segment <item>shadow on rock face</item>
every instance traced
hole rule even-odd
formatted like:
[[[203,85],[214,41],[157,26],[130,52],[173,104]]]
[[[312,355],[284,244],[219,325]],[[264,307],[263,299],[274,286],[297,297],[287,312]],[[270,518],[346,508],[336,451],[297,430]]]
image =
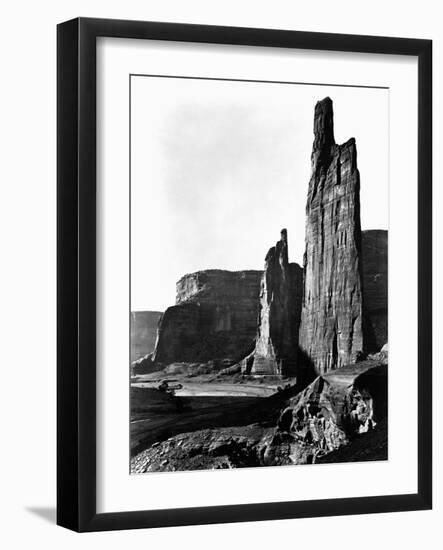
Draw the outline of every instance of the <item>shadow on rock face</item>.
[[[373,414],[375,422],[379,422],[388,416],[388,401],[387,370],[387,366],[383,364],[380,364],[369,370],[357,377],[354,383],[354,387],[358,390],[364,390],[370,395],[373,401]]]
[[[317,375],[313,361],[309,357],[304,351],[299,348],[298,353],[298,364],[297,385],[302,389],[312,383],[318,375]]]

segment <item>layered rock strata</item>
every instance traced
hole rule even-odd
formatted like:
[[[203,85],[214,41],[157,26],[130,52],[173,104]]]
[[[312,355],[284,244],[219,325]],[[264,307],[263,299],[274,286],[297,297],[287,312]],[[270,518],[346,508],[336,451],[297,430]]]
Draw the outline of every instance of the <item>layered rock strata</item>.
[[[156,347],[152,359],[156,363],[166,365],[176,362],[199,363],[210,361],[225,367],[238,361],[250,353],[253,348],[258,318],[261,271],[246,271],[232,272],[221,270],[208,270],[185,275],[177,284],[177,292],[176,305],[168,308],[160,320]]]
[[[288,262],[288,249],[287,232],[284,228],[281,232],[281,239],[268,252],[265,259],[265,267],[261,283],[259,323],[254,351],[244,362],[246,373],[283,375],[290,376],[297,373],[298,336],[301,308],[303,272],[299,264]]]
[[[363,303],[360,265],[361,243],[360,212],[360,185],[355,140],[351,139],[342,145],[337,145],[334,138],[332,101],[329,97],[316,104],[314,122],[314,141],[311,159],[312,169],[306,208],[306,246],[304,260],[304,290],[299,341],[299,345],[305,360],[311,364],[316,373],[324,373],[355,361],[364,350],[363,327]]]

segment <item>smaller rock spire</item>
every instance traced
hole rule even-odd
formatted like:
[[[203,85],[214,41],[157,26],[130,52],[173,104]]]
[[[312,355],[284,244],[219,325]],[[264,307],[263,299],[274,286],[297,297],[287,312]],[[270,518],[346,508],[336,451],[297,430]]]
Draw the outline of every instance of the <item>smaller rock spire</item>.
[[[302,291],[302,268],[296,264],[288,262],[288,246],[287,229],[281,229],[280,239],[275,246],[271,247],[266,255],[264,271],[261,284],[259,324],[257,330],[255,350],[245,361],[245,369],[247,373],[281,375],[292,375],[296,373],[298,333],[300,318]]]

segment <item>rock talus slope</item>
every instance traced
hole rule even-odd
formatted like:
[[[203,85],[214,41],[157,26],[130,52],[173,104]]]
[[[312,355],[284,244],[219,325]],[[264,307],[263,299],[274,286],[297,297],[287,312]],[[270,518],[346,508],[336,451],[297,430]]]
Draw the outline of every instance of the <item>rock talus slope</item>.
[[[355,140],[351,139],[342,145],[337,145],[334,138],[332,101],[329,97],[316,104],[314,120],[314,141],[311,159],[312,169],[306,208],[306,245],[304,261],[304,290],[299,341],[302,354],[311,364],[316,373],[322,373],[355,362],[364,349],[363,332],[363,307],[360,258],[361,250],[360,205],[360,185]]]

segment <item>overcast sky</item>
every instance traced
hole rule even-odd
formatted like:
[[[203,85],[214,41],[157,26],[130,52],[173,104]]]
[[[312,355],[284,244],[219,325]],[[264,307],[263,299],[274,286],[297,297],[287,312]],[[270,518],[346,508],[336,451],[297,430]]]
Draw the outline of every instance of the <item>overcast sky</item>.
[[[336,143],[341,143],[352,137],[356,138],[361,184],[361,220],[363,229],[388,228],[388,122],[389,94],[387,90],[310,85],[234,82],[152,77],[132,77],[131,124],[131,302],[131,310],[164,310],[175,302],[175,283],[184,274],[199,270],[214,268],[233,270],[262,269],[266,252],[278,240],[281,227],[288,228],[290,261],[302,262],[304,247],[306,194],[310,175],[310,157],[313,139],[313,118],[315,102],[327,96],[333,99]]]

